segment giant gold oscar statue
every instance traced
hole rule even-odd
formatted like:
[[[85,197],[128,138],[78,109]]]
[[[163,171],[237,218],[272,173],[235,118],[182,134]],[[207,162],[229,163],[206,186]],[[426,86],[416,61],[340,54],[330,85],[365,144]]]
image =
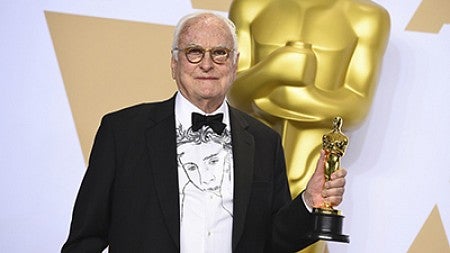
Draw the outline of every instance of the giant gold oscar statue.
[[[316,161],[321,150],[322,135],[329,130],[329,123],[336,115],[340,115],[346,122],[346,129],[353,128],[361,124],[370,109],[388,39],[390,27],[390,16],[384,8],[368,0],[234,0],[229,13],[237,28],[240,56],[237,78],[227,97],[231,104],[249,113],[277,130],[282,136],[286,154],[287,170],[292,196],[297,196],[305,187],[314,170]],[[324,252],[327,248],[325,243],[317,243],[301,252]]]

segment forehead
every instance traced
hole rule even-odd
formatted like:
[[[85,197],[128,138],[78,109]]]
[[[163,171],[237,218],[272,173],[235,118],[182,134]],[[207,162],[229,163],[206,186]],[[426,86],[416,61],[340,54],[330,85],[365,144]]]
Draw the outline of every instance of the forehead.
[[[188,45],[193,44],[199,45],[207,47],[218,46],[226,46],[230,47],[233,43],[233,39],[230,30],[224,22],[216,17],[212,16],[200,16],[187,21],[186,23],[181,31],[179,41],[180,46],[184,46]]]
[[[207,157],[213,156],[218,154],[223,150],[222,145],[211,141],[210,142],[204,143],[201,144],[203,149],[207,151],[201,154],[198,151],[198,144],[188,143],[181,145],[177,148],[180,153],[184,153],[184,154],[181,158],[182,160],[189,159],[198,159],[202,160],[206,158]]]

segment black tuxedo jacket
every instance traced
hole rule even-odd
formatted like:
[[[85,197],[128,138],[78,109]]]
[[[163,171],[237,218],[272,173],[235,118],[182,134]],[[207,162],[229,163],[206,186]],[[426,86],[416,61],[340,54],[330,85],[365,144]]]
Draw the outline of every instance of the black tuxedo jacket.
[[[100,252],[109,245],[109,253],[137,253],[141,252],[170,253],[180,252],[179,219],[179,195],[174,106],[174,97],[166,101],[139,105],[109,114],[103,118],[95,139],[87,170],[80,188],[74,208],[69,238],[62,248],[62,252]],[[312,243],[304,237],[312,227],[311,216],[299,196],[291,202],[285,169],[284,156],[279,136],[273,130],[247,115],[230,106],[230,117],[234,163],[234,198],[232,246],[234,252],[250,253],[267,252],[294,252]]]

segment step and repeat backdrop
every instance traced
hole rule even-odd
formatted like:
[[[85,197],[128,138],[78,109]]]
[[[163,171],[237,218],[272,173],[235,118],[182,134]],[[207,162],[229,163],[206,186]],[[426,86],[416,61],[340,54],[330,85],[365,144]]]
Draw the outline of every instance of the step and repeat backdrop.
[[[170,74],[170,50],[173,28],[181,16],[198,10],[211,10],[227,17],[231,0],[167,0],[161,1],[139,0],[128,1],[108,0],[50,1],[0,0],[0,252],[11,253],[36,252],[58,252],[67,237],[75,198],[84,173],[93,138],[103,114],[137,103],[160,100],[171,96],[176,88]],[[368,115],[360,126],[347,132],[352,141],[342,162],[349,172],[345,200],[339,208],[345,214],[344,233],[350,235],[351,244],[327,243],[328,251],[332,253],[426,252],[449,253],[450,211],[450,167],[448,163],[450,134],[450,0],[376,1],[387,10],[391,19],[390,35],[373,101]]]

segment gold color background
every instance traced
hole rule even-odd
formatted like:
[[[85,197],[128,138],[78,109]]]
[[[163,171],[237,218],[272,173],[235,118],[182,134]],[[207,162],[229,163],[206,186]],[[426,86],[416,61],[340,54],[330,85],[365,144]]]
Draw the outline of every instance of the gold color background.
[[[438,33],[440,31],[444,24],[450,24],[450,0],[423,0],[412,18],[406,28],[406,30],[422,32],[434,33]]]
[[[87,160],[92,143],[101,118],[105,113],[138,103],[163,99],[173,94],[176,88],[170,73],[170,49],[173,27],[109,19],[80,16],[50,12],[46,12],[46,16],[75,123],[85,161]]]

